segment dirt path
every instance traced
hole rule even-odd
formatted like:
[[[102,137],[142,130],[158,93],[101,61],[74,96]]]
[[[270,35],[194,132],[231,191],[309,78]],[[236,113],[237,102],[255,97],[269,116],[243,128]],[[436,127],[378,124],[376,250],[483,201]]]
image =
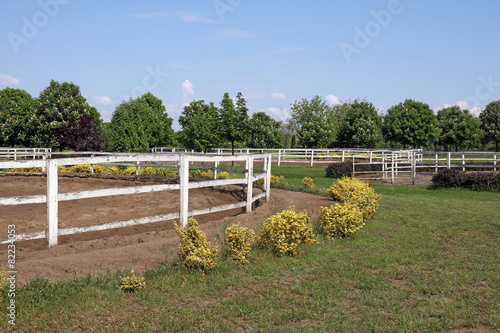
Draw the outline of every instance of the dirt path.
[[[166,255],[175,256],[177,252],[178,239],[171,220],[152,224],[59,237],[59,245],[46,250],[45,239],[16,242],[16,268],[18,272],[16,281],[21,284],[38,274],[54,280],[72,278],[90,273],[105,272],[107,268],[132,268],[139,271],[155,266],[165,259]],[[60,207],[61,226],[89,224],[159,214],[175,209],[179,201],[177,192],[171,191],[164,194],[135,195],[127,200],[122,196],[65,202]],[[268,217],[277,212],[287,209],[291,203],[295,204],[296,211],[306,210],[311,217],[319,216],[320,207],[332,204],[328,198],[305,193],[271,189],[271,202],[262,204],[250,214],[244,214],[241,209],[204,215],[197,218],[209,238],[213,240],[216,234],[222,235],[221,226],[240,222],[243,226],[255,228]],[[15,223],[17,233],[44,229],[45,220],[44,205],[26,205],[17,207],[11,206],[0,207],[0,234],[5,235],[7,231],[7,224]],[[0,197],[41,194],[45,191],[44,178],[30,177],[0,177]],[[221,191],[202,189],[198,191],[190,191],[190,209],[198,207],[207,207],[242,200],[242,191],[232,188]],[[138,185],[133,182],[128,181],[69,178],[61,180],[61,192],[77,191],[92,188],[102,188]],[[7,255],[7,245],[0,245],[0,259],[2,264],[6,263]]]

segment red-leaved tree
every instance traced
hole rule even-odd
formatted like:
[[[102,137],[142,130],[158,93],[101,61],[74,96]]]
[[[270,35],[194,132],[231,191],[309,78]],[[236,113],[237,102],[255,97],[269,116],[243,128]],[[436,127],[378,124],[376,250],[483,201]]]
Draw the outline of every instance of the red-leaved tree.
[[[88,114],[83,114],[77,119],[71,118],[66,124],[59,127],[60,135],[58,141],[61,146],[78,151],[100,151],[104,141],[103,132],[98,121],[94,119],[92,115]]]

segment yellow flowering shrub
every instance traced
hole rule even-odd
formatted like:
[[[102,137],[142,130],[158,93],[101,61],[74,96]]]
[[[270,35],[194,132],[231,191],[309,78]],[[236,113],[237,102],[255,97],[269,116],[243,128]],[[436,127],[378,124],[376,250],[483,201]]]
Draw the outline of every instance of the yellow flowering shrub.
[[[211,244],[207,239],[205,233],[201,230],[197,221],[193,218],[189,218],[188,224],[187,228],[181,227],[174,223],[176,231],[180,238],[179,253],[180,258],[188,268],[201,269],[205,272],[206,270],[214,268],[217,264],[217,257],[218,249],[216,245],[210,250]]]
[[[90,173],[90,164],[85,164],[87,165],[76,165],[69,167],[69,172],[74,173]]]
[[[229,179],[230,177],[229,173],[224,171],[220,172],[217,173],[217,178],[220,179]]]
[[[136,167],[128,167],[124,170],[119,171],[119,174],[132,176],[136,174]]]
[[[61,173],[69,173],[71,172],[70,169],[65,166],[58,166],[58,172]]]
[[[261,224],[259,231],[260,236],[258,241],[262,246],[267,247],[275,253],[279,255],[286,255],[293,256],[297,254],[298,248],[301,244],[306,243],[313,244],[317,242],[310,219],[307,215],[306,210],[302,213],[298,214],[294,211],[294,206],[292,205],[289,210],[273,215]]]
[[[232,259],[241,263],[248,263],[248,258],[250,254],[251,245],[255,240],[256,236],[254,231],[250,229],[241,226],[238,224],[227,227],[225,231],[228,247],[229,253]]]
[[[120,174],[120,170],[117,166],[113,166],[108,168],[107,167],[106,173],[109,174],[114,175],[118,175]]]
[[[151,167],[147,167],[143,168],[140,168],[139,173],[140,175],[144,175],[149,176],[156,174],[155,173],[154,169]]]
[[[286,181],[284,176],[277,176],[271,175],[271,185],[283,186],[287,186],[289,184]]]
[[[366,183],[358,179],[351,177],[344,177],[336,181],[327,191],[332,198],[343,203],[350,203],[358,206],[362,214],[365,221],[373,216],[378,208],[382,196],[378,194]]]
[[[302,179],[302,186],[305,188],[309,189],[313,189],[315,186],[314,182],[313,184],[313,179],[309,177],[306,177]]]
[[[8,170],[11,172],[28,173],[40,173],[42,172],[42,168],[35,167],[37,168],[15,168]]]
[[[329,207],[321,207],[321,214],[319,219],[321,231],[328,237],[333,238],[337,237],[342,238],[346,238],[351,234],[362,228],[365,224],[363,221],[363,216],[358,206],[350,203],[345,203],[343,204],[336,204]]]
[[[125,277],[121,277],[121,282],[120,289],[127,292],[133,292],[140,289],[145,289],[146,285],[144,276],[140,278],[135,275],[135,274],[134,270],[131,270],[131,275]]]

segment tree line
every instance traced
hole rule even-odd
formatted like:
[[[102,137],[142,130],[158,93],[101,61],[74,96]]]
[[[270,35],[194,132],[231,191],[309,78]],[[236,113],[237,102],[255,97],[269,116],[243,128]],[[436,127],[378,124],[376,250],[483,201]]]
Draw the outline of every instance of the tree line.
[[[457,106],[446,107],[435,114],[425,103],[409,99],[391,107],[383,115],[365,98],[332,105],[316,96],[309,100],[305,99],[291,103],[291,118],[285,122],[275,120],[264,112],[257,112],[249,116],[246,101],[240,91],[233,100],[227,91],[219,104],[198,99],[185,106],[178,120],[182,129],[176,133],[172,128],[173,119],[169,117],[161,100],[150,93],[123,102],[117,106],[109,123],[103,122],[97,109],[91,106],[82,95],[78,86],[70,82],[61,83],[52,80],[36,99],[22,89],[7,88],[0,91],[0,146],[19,147],[47,147],[57,151],[67,150],[84,151],[147,152],[154,146],[180,146],[197,151],[207,151],[212,148],[228,146],[232,148],[239,146],[251,148],[324,148],[328,147],[391,148],[420,148],[452,150],[467,150],[484,147],[492,142],[497,152],[500,139],[500,101],[492,101],[477,117]]]

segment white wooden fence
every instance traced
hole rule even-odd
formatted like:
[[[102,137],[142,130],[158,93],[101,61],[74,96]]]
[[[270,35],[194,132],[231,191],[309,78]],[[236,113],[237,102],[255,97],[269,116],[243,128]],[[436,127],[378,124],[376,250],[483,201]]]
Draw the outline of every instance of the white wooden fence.
[[[17,240],[26,240],[46,238],[48,248],[58,244],[58,236],[130,226],[180,218],[180,224],[186,227],[189,215],[198,215],[245,207],[247,213],[251,212],[253,203],[262,198],[270,199],[271,156],[267,154],[224,156],[197,154],[180,154],[118,154],[88,157],[65,158],[41,160],[9,161],[0,161],[0,169],[41,167],[46,168],[47,182],[47,195],[8,197],[0,197],[0,205],[17,205],[41,203],[47,203],[47,226],[45,231],[17,234]],[[179,212],[164,215],[160,215],[88,226],[64,228],[60,229],[58,225],[58,203],[62,201],[118,195],[163,191],[180,190],[180,205]],[[111,164],[125,162],[164,162],[177,163],[179,184],[166,184],[93,190],[67,193],[58,193],[58,166],[85,164]],[[246,185],[247,192],[246,201],[224,205],[193,210],[189,210],[188,203],[189,189],[218,186],[225,185]],[[224,170],[217,168],[219,162],[241,161],[245,163],[244,178],[230,179],[216,179],[216,170]],[[205,181],[189,182],[189,168],[191,162],[198,162],[213,163],[214,179]],[[263,180],[263,193],[253,196],[253,182],[261,179]],[[254,162],[262,160],[263,170],[254,170]],[[7,242],[7,237],[2,237],[0,244]]]
[[[50,158],[51,154],[51,148],[8,148],[0,147],[0,160],[5,159],[12,159],[16,160],[21,159],[37,159]]]

